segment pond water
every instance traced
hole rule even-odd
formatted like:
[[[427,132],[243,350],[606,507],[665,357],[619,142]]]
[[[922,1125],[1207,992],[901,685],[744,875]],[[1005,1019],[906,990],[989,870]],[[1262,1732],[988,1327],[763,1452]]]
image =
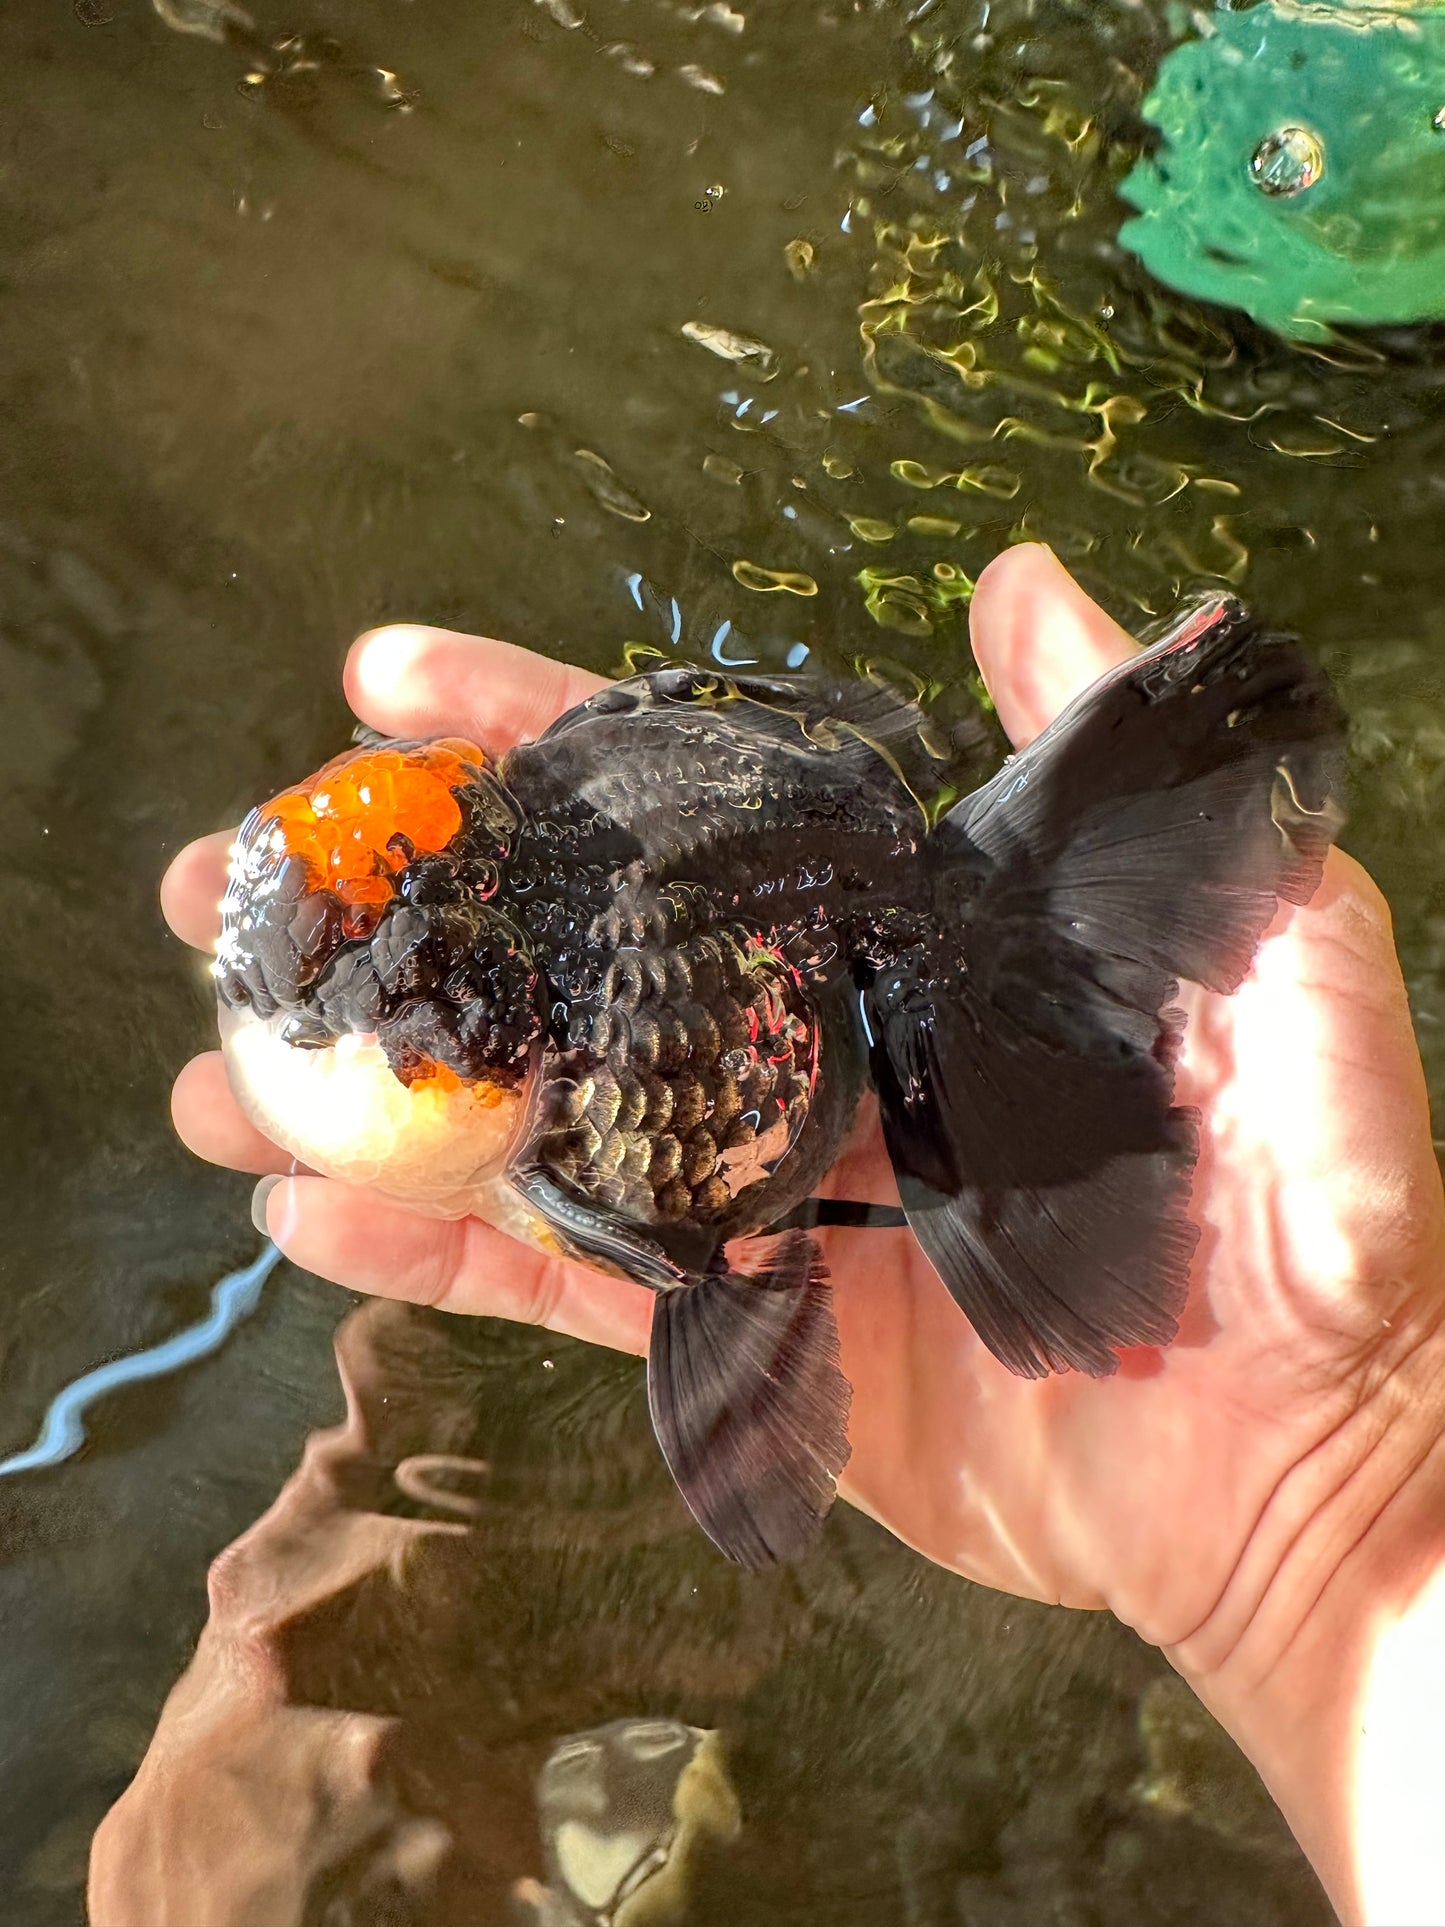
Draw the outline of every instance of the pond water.
[[[1139,102],[1187,16],[1134,0],[794,0],[757,7],[655,0],[256,0],[252,14],[197,0],[9,0],[1,12],[0,639],[10,878],[0,957],[9,1004],[0,1455],[27,1447],[62,1384],[203,1316],[214,1279],[255,1255],[244,1180],[193,1164],[168,1133],[169,1079],[213,1029],[203,972],[162,932],[154,883],[170,852],[329,755],[347,736],[335,671],[356,630],[401,615],[476,629],[610,670],[648,649],[772,666],[885,657],[925,676],[960,715],[973,706],[966,591],[988,556],[1022,536],[1047,540],[1121,620],[1143,622],[1188,589],[1227,582],[1318,645],[1354,718],[1357,806],[1347,840],[1391,896],[1434,1094],[1445,1092],[1445,903],[1427,854],[1445,779],[1445,562],[1434,536],[1445,488],[1445,334],[1418,326],[1303,347],[1161,289],[1118,244],[1118,184],[1149,141]],[[1255,1779],[1154,1656],[1109,1621],[1007,1602],[931,1570],[844,1506],[802,1571],[741,1579],[686,1525],[650,1442],[639,1366],[538,1334],[386,1310],[354,1318],[340,1340],[354,1401],[318,1515],[313,1481],[290,1487],[313,1552],[255,1550],[239,1585],[268,1587],[286,1710],[358,1716],[404,1736],[387,1811],[466,1834],[473,1858],[357,1901],[335,1869],[284,1894],[288,1920],[492,1922],[500,1893],[544,1877],[528,1790],[557,1740],[630,1718],[714,1729],[742,1825],[702,1830],[685,1918],[824,1927],[1321,1921],[1330,1913]],[[108,1396],[74,1458],[0,1481],[5,1917],[19,1927],[79,1922],[91,1833],[132,1777],[205,1620],[207,1564],[277,1499],[310,1436],[344,1410],[333,1337],[352,1301],[283,1265],[224,1349],[189,1370]],[[417,1495],[389,1467],[488,1462],[484,1501]],[[283,1774],[281,1723],[260,1752]]]

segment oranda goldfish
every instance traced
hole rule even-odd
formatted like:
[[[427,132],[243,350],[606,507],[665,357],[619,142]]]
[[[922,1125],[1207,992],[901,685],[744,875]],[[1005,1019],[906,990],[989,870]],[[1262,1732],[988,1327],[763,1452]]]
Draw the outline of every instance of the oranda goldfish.
[[[1195,607],[1163,640],[1100,680],[982,788],[943,808],[923,715],[904,696],[876,685],[668,668],[611,686],[496,761],[470,740],[368,743],[251,813],[238,836],[215,969],[229,1077],[253,1121],[309,1167],[437,1215],[476,1214],[519,1236],[640,1282],[657,1294],[647,1378],[656,1435],[689,1508],[724,1554],[754,1567],[802,1554],[827,1510],[846,1460],[848,1399],[829,1287],[806,1210],[871,1082],[907,1222],[984,1344],[1017,1373],[1112,1372],[1120,1347],[1167,1343],[1175,1331],[1197,1233],[1187,1214],[1199,1119],[1173,1100],[1181,979],[1224,993],[1238,986],[1280,901],[1307,903],[1341,819],[1342,718],[1325,679],[1294,641],[1262,632],[1234,602]]]

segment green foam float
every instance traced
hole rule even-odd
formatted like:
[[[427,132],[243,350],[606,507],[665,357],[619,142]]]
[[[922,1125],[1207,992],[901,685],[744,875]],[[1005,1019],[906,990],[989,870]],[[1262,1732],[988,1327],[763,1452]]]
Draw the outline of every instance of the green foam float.
[[[1159,280],[1185,293],[1243,309],[1262,324],[1299,340],[1328,340],[1332,324],[1387,324],[1445,317],[1445,4],[1406,9],[1352,4],[1352,0],[1265,0],[1247,10],[1215,13],[1206,36],[1180,44],[1164,60],[1142,111],[1164,136],[1160,151],[1138,162],[1119,190],[1140,211],[1121,228],[1120,239]]]

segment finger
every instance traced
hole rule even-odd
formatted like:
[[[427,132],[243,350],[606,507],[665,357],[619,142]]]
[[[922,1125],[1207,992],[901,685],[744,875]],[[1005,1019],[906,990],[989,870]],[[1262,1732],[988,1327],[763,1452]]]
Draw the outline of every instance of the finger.
[[[1327,1049],[1315,1046],[1323,1075],[1338,1076],[1342,1067],[1367,1068],[1385,1089],[1394,1124],[1382,1126],[1380,1142],[1392,1135],[1403,1138],[1411,1109],[1422,1122],[1427,1114],[1426,1085],[1388,903],[1379,888],[1357,860],[1336,847],[1328,851],[1319,887],[1303,911],[1283,904],[1256,962],[1253,980],[1268,989],[1282,1008],[1289,999],[1303,1011],[1307,1003],[1326,999],[1330,1010],[1349,1013],[1340,1038]],[[1345,1105],[1331,1104],[1333,1111],[1358,1111],[1354,1098]],[[1273,1042],[1280,1042],[1279,1026],[1271,1021]],[[1416,1136],[1428,1143],[1429,1131],[1422,1127]],[[1343,1115],[1334,1128],[1343,1130]]]
[[[368,725],[391,736],[408,737],[460,732],[475,736],[485,748],[499,753],[519,741],[533,739],[558,716],[604,686],[603,678],[507,643],[441,629],[412,625],[394,625],[367,632],[351,647],[344,673],[344,689],[354,712]]]
[[[189,1061],[174,1083],[171,1099],[172,1118],[178,1135],[190,1151],[208,1162],[255,1174],[284,1173],[294,1170],[296,1162],[245,1118],[231,1091],[220,1052],[208,1052]]]
[[[230,849],[236,837],[234,829],[205,836],[187,845],[174,858],[162,878],[160,893],[161,910],[172,931],[185,942],[204,951],[212,949],[221,927],[221,901],[226,888]]]
[[[288,1258],[303,1268],[354,1290],[407,1300],[458,1313],[494,1316],[531,1324],[640,1355],[646,1353],[653,1296],[643,1288],[527,1247],[474,1219],[447,1221],[425,1218],[328,1179],[310,1176],[282,1180],[266,1199],[266,1228]]]
[[[1133,638],[1086,595],[1046,546],[1030,544],[1009,549],[983,569],[970,604],[970,634],[976,662],[1005,730],[1017,748],[1023,748],[1078,694],[1101,674],[1138,652]]]

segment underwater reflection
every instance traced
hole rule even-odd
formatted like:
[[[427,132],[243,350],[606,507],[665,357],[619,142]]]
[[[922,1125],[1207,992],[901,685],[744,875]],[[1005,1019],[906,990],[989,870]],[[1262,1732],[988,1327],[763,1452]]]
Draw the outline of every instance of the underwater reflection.
[[[645,1671],[578,1669],[572,1642],[560,1667],[535,1650],[546,1599],[522,1598],[514,1670],[480,1663],[471,1631],[528,1590],[504,1562],[513,1508],[493,1497],[491,1467],[466,1448],[465,1387],[446,1371],[447,1334],[403,1307],[376,1302],[350,1316],[335,1344],[348,1407],[342,1425],[312,1436],[299,1467],[267,1513],[212,1564],[209,1617],[192,1663],[171,1694],[136,1779],[102,1824],[93,1846],[89,1894],[91,1927],[299,1927],[323,1921],[570,1927],[663,1927],[680,1917],[690,1866],[710,1842],[735,1836],[740,1818],[716,1734],[661,1714],[632,1715],[577,1729],[615,1694],[645,1698]],[[663,1515],[645,1500],[611,1523],[621,1542],[645,1541],[684,1523],[670,1498]]]
[[[1192,1921],[1206,1887],[1222,1920],[1297,1927],[1330,1917],[1261,1785],[1185,1689],[1109,1620],[1007,1600],[928,1568],[847,1507],[835,1510],[822,1548],[805,1566],[750,1576],[719,1558],[694,1527],[654,1454],[639,1367],[533,1331],[376,1300],[349,1314],[334,1339],[346,1417],[313,1436],[273,1504],[210,1568],[210,1615],[129,1785],[100,1825],[89,1856],[90,1927],[671,1927],[981,1927]],[[534,1376],[537,1423],[520,1421],[514,1406]]]
[[[616,1927],[659,1927],[683,1916],[689,1859],[703,1836],[733,1837],[741,1828],[736,1796],[727,1781],[717,1735],[672,1719],[626,1719],[557,1742],[538,1780],[537,1798],[548,1876],[547,1885],[523,1881],[514,1894],[515,1912],[530,1927],[593,1927],[593,1923],[616,1923]]]

